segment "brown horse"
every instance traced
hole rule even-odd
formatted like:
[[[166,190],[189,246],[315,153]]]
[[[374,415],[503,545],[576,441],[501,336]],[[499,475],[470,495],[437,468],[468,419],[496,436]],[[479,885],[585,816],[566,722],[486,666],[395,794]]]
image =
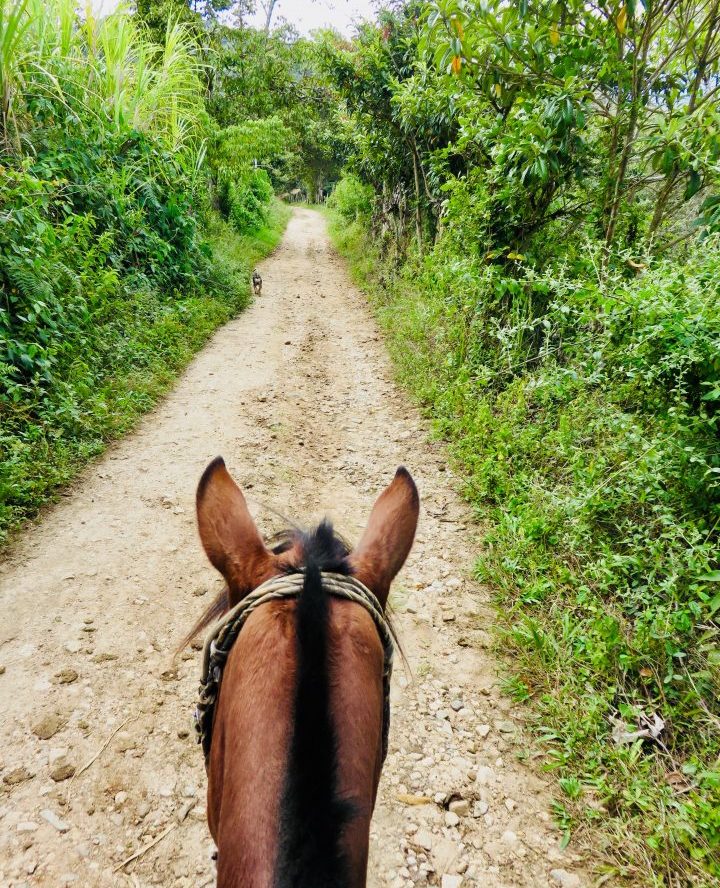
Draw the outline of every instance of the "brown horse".
[[[310,533],[288,532],[280,544],[268,549],[252,520],[244,497],[219,457],[207,467],[197,490],[197,514],[201,541],[210,560],[226,579],[227,587],[196,627],[200,630],[272,578],[303,573],[297,597],[264,602],[249,615],[228,655],[214,712],[208,768],[208,821],[217,849],[218,888],[361,888],[366,882],[370,822],[382,766],[384,732],[383,643],[370,611],[356,602],[328,594],[326,572],[359,580],[385,608],[391,582],[404,563],[413,542],[419,511],[417,488],[403,467],[376,501],[360,542],[351,552],[325,521]]]

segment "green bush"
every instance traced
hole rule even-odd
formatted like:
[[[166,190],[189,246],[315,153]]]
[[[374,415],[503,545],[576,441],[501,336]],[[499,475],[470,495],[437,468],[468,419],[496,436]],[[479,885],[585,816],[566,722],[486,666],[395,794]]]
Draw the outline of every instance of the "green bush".
[[[355,175],[345,175],[336,185],[327,202],[328,207],[339,215],[347,222],[351,222],[357,219],[370,217],[374,202],[373,188],[364,184]]]

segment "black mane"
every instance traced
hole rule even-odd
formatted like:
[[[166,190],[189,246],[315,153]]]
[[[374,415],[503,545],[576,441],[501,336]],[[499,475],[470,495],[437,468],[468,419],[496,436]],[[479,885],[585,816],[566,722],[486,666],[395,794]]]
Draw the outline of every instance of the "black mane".
[[[322,585],[321,570],[349,574],[348,547],[334,532],[331,524],[324,520],[313,532],[293,532],[292,538],[301,542],[304,554],[305,581],[296,608],[297,673],[290,750],[282,800],[278,858],[276,869],[276,888],[343,888],[348,882],[347,864],[340,845],[342,831],[352,815],[352,806],[337,796],[337,741],[330,710],[330,687],[328,663],[328,596]]]

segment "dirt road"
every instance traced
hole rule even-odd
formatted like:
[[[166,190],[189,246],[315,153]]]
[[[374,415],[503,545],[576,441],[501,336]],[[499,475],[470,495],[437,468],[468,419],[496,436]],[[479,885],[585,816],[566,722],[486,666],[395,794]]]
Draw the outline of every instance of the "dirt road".
[[[368,308],[329,246],[321,215],[296,209],[280,249],[263,265],[264,293],[249,310],[218,333],[155,412],[87,471],[62,502],[26,533],[0,567],[0,699],[0,886],[203,886],[213,884],[212,847],[204,820],[204,769],[191,727],[199,654],[190,652],[173,667],[171,652],[220,583],[196,541],[193,490],[209,459],[222,453],[267,533],[281,528],[283,514],[307,523],[327,513],[350,539],[357,538],[375,497],[401,462],[410,468],[420,488],[422,511],[417,543],[393,593],[399,629],[412,672],[395,669],[390,750],[374,825],[370,885],[381,886],[576,886],[587,884],[572,853],[559,851],[559,833],[551,824],[549,791],[539,774],[519,762],[532,750],[522,728],[522,714],[498,689],[497,665],[487,650],[489,612],[481,590],[470,578],[476,531],[454,488],[441,445],[426,443],[426,428],[391,379],[391,367]],[[155,841],[154,845],[123,868],[122,862]]]

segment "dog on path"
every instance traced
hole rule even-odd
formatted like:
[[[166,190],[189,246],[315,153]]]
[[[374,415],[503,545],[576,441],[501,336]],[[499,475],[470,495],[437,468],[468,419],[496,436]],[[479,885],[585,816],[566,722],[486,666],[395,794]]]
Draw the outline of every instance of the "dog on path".
[[[252,277],[252,282],[253,292],[255,296],[260,296],[262,289],[262,278],[258,271],[254,270]]]

